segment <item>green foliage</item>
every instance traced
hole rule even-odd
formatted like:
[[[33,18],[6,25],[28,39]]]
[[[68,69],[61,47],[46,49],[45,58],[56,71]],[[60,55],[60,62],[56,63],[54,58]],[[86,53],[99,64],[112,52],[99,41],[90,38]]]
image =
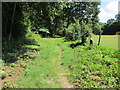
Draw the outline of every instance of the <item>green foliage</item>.
[[[77,30],[75,30],[76,28],[75,29],[75,24],[71,24],[71,26],[70,24],[66,31],[66,37],[64,37],[68,40],[76,40],[77,38]]]
[[[89,37],[91,36],[92,29],[90,29],[92,28],[87,25],[82,21],[81,26],[81,34],[80,34],[82,38],[82,36]]]
[[[44,28],[42,28],[40,29],[38,30],[46,33],[50,33],[48,29]]]
[[[6,72],[2,71],[0,73],[0,78],[2,79],[6,78],[7,74]]]
[[[39,48],[41,48],[41,51],[39,51],[37,56],[34,60],[29,63],[27,69],[22,72],[18,80],[14,81],[16,82],[12,84],[14,88],[34,88],[32,87],[37,88],[56,88],[60,87],[60,88],[62,87],[59,79],[59,66],[58,68],[59,64],[60,64],[58,58],[59,52],[58,48],[59,49],[57,45],[60,41],[60,40],[52,38],[51,39],[46,38],[42,38],[42,39],[38,37],[35,38],[38,38],[38,41],[40,45]]]
[[[115,21],[115,19],[110,19],[106,22],[109,24],[113,24]]]
[[[120,14],[119,12],[116,16],[115,14],[116,22],[119,22],[120,24]]]
[[[88,33],[88,30],[89,28],[81,22],[80,23],[81,24],[82,24],[80,28],[79,26],[79,20],[85,22],[88,26],[91,25],[91,26],[98,21],[98,17],[97,16],[99,12],[98,5],[101,3],[97,2],[89,2],[85,3],[81,2],[65,2],[67,3],[59,2],[48,2],[44,3],[44,2],[35,3],[31,3],[25,2],[27,3],[3,3],[3,17],[3,28],[4,30],[3,35],[12,37],[14,38],[20,36],[31,36],[32,32],[30,31],[36,31],[34,32],[42,31],[39,29],[44,28],[48,29],[45,33],[49,32],[50,33],[45,36],[48,36],[54,37],[57,35],[62,36],[62,37],[67,35],[67,37],[73,36],[72,37],[72,39],[75,40],[80,38],[80,34],[81,34],[78,30],[82,27],[84,28],[84,26],[86,30],[83,29],[82,34],[84,34]],[[66,29],[71,29],[67,27],[71,24],[76,24],[69,27],[74,27],[75,30],[72,30],[72,34]],[[11,20],[9,20],[4,17],[7,17]],[[74,20],[74,18],[76,18],[78,21]],[[7,23],[11,23],[10,25]],[[67,33],[67,34],[65,33],[66,31]],[[18,34],[19,31],[19,36]],[[43,36],[44,38],[44,35],[42,35]],[[19,14],[20,12],[20,16]],[[16,24],[17,22],[17,26]],[[10,31],[9,29],[10,27]],[[41,34],[40,32],[39,34]],[[69,35],[71,36],[68,36]]]
[[[118,81],[119,83],[118,66],[119,59],[120,58],[116,57],[116,53],[118,53],[118,51],[113,49],[106,48],[101,46],[81,46],[76,48],[72,51],[69,49],[65,47],[63,47],[64,51],[63,52],[63,61],[65,68],[68,68],[70,74],[68,75],[68,79],[72,82],[78,87],[89,88],[103,88],[101,87],[108,88],[119,88]]]
[[[10,66],[13,67],[17,66],[17,64],[13,63],[11,63]]]
[[[22,68],[28,68],[23,72],[21,76],[21,80],[16,81],[17,83],[13,86],[18,88],[23,87],[40,87],[38,88],[45,87],[61,87],[59,80],[58,73],[59,68],[57,68],[58,63],[57,60],[53,61],[53,59],[59,59],[54,57],[54,56],[58,56],[58,46],[56,46],[63,43],[59,42],[58,44],[57,39],[42,39],[37,35],[33,35],[33,34],[32,30],[38,33],[43,37],[60,37],[58,36],[66,37],[67,40],[81,40],[84,44],[83,39],[87,40],[85,38],[90,37],[91,29],[92,25],[93,25],[98,21],[98,17],[97,16],[99,12],[98,5],[101,3],[97,2],[85,2],[87,3],[79,2],[65,2],[67,3],[59,2],[48,2],[44,3],[44,2],[35,3],[35,2],[31,3],[25,2],[27,3],[19,3],[21,2],[15,3],[9,3],[5,2],[7,3],[3,3],[3,18],[2,22],[3,26],[3,44],[2,42],[3,49],[3,53],[2,58],[5,62],[6,63],[12,63],[9,65],[13,68],[9,68],[12,70],[18,65],[13,62],[19,61]],[[65,65],[69,64],[69,69],[73,69],[77,67],[79,63],[75,65],[71,65],[75,59],[74,55],[75,55],[71,48],[62,45],[63,49],[64,48],[65,52],[63,52],[65,56],[63,56],[64,60],[67,62]],[[34,57],[31,57],[27,54],[31,53],[35,53],[40,50],[37,48],[41,48],[41,52],[38,52],[39,56],[33,61]],[[51,84],[46,84],[48,83],[44,80],[47,80],[51,78],[55,79],[54,80],[54,86]],[[30,64],[28,66],[27,64],[21,62],[26,60],[27,59],[31,60]],[[113,78],[113,81],[117,80]],[[84,84],[86,83],[87,85],[87,82],[83,82]],[[73,72],[74,77],[76,76]],[[87,66],[83,66],[84,68]],[[101,67],[100,65],[97,66]],[[37,40],[38,44],[36,42]],[[2,76],[5,77],[5,75]],[[98,86],[98,84],[95,85]],[[87,47],[86,50],[88,49]],[[78,72],[77,75],[79,74]],[[32,81],[34,82],[29,82]],[[7,88],[7,83],[6,86]]]
[[[113,49],[95,45],[93,46],[85,45],[87,46],[80,46],[74,49],[67,47],[72,43],[76,43],[80,41],[81,40],[77,40],[72,42],[65,42],[60,38],[40,38],[39,35],[33,35],[33,36],[38,43],[38,45],[25,45],[24,47],[28,48],[26,49],[28,50],[32,48],[34,48],[31,50],[36,50],[34,49],[38,48],[42,51],[38,51],[37,54],[38,54],[36,58],[33,59],[35,60],[30,60],[30,63],[28,64],[23,63],[23,60],[28,59],[27,56],[31,51],[28,51],[27,53],[20,55],[19,56],[19,60],[16,62],[20,63],[21,67],[26,68],[20,75],[20,77],[11,84],[14,88],[40,88],[55,88],[62,87],[60,81],[59,73],[62,69],[61,68],[60,63],[62,63],[64,67],[64,71],[65,71],[70,74],[67,74],[68,79],[76,85],[76,87],[86,88],[119,88],[119,84],[118,86],[119,80],[118,68],[119,58],[119,51]],[[19,66],[15,63],[10,64],[11,67],[10,70],[14,70],[14,67]],[[15,73],[14,71],[11,71],[6,73],[9,75],[11,75]],[[9,87],[9,85],[5,83],[5,87]],[[25,57],[25,59],[21,59]],[[61,61],[59,60],[60,58],[61,60]],[[60,50],[61,48],[61,52]]]
[[[86,37],[86,38],[91,36],[91,29],[88,25],[84,25],[86,24],[82,21],[83,22],[79,23],[80,21],[79,20],[75,20],[75,24],[70,24],[69,26],[66,30],[66,39],[70,41],[71,40],[72,41],[76,40],[80,40],[83,38],[81,37]]]
[[[115,16],[116,20],[112,19],[110,19],[108,20],[106,25],[102,28],[103,32],[103,35],[115,35],[117,31],[118,33],[120,31],[119,27],[120,29],[120,14],[118,14]]]
[[[102,26],[98,23],[96,23],[93,28],[93,33],[97,35],[101,34],[103,32],[101,30]]]
[[[120,23],[119,22],[115,22],[111,24],[106,24],[103,28],[103,33],[101,34],[106,35],[115,35],[116,33],[117,32],[118,32],[120,27]]]
[[[29,18],[30,17],[29,13],[25,12],[23,12],[23,18],[24,16],[23,21],[24,22],[20,22],[26,27],[25,33],[26,31],[26,37],[32,36],[31,33],[32,35],[31,28],[31,22]]]
[[[0,66],[1,68],[4,62],[4,60],[0,59],[0,64],[1,62]]]
[[[24,37],[16,39],[13,39],[13,38],[9,40],[8,38],[4,38],[4,42],[2,44],[3,48],[2,46],[2,58],[5,62],[6,63],[12,63],[20,59],[24,60],[28,58],[31,59],[33,58],[29,57],[24,56],[26,57],[22,57],[20,58],[21,55],[25,56],[23,54],[31,52],[35,52],[39,50],[38,48],[34,48],[34,46],[37,46],[36,40],[32,38],[35,38],[33,36],[31,37],[26,38]],[[31,45],[31,47],[27,47],[30,45]],[[38,36],[37,36],[37,37],[41,38]]]
[[[7,75],[12,76],[14,74],[15,74],[14,68],[12,68],[11,71],[7,71],[7,73],[6,71]]]
[[[3,30],[2,28],[3,32],[3,38],[9,37],[10,38],[17,38],[25,35],[25,33],[22,33],[25,31],[25,27],[21,24],[22,19],[23,21],[22,8],[22,3],[16,2],[4,2],[2,5],[3,8],[2,9],[3,13],[2,11],[3,17],[2,16],[3,21],[2,19],[2,24]]]
[[[41,28],[36,32],[39,34],[43,37],[50,37],[50,34],[49,29],[45,28]]]

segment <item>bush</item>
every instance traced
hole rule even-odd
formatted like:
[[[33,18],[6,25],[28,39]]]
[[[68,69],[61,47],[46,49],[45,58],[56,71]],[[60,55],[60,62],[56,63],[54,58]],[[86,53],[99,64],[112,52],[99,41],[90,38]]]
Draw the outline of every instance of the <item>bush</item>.
[[[82,43],[85,43],[87,39],[87,37],[91,37],[91,31],[92,31],[90,27],[88,25],[84,25],[86,24],[82,21],[80,25],[79,21],[80,22],[79,20],[75,20],[75,23],[70,24],[68,28],[66,30],[66,34],[65,38],[69,41],[82,40]]]

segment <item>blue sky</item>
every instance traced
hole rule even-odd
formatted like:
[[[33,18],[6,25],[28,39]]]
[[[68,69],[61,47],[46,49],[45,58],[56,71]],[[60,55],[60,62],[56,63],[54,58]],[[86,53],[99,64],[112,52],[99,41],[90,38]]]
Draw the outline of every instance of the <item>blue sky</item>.
[[[99,16],[100,22],[102,22],[106,23],[108,19],[114,18],[115,20],[115,16],[118,12],[118,3],[120,0],[101,0],[100,11],[101,11],[98,16]]]

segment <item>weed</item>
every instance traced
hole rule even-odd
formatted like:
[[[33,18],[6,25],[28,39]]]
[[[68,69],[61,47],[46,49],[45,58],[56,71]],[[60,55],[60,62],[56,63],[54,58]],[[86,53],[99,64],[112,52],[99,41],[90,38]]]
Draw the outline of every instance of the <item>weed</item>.
[[[5,67],[0,68],[3,70],[4,70],[7,68]]]
[[[10,66],[13,67],[17,66],[17,64],[15,63],[11,63]]]
[[[2,71],[1,73],[0,71],[0,75],[1,79],[2,79],[6,78],[7,74],[6,72]]]

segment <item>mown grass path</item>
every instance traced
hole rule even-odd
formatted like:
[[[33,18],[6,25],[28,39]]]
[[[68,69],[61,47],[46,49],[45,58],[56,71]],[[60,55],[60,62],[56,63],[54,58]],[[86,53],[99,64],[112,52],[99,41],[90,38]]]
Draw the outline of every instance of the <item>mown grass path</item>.
[[[58,66],[59,68],[60,73],[59,71],[60,79],[60,80],[62,84],[63,89],[64,88],[75,88],[73,87],[75,86],[70,83],[69,82],[67,79],[66,75],[68,74],[64,72],[64,67],[63,69],[62,63]],[[59,48],[59,61],[62,62],[62,49],[58,44]]]
[[[45,38],[43,39],[38,39],[39,45],[41,45],[37,48],[41,49],[38,54],[36,58],[32,61],[31,60],[26,70],[24,70],[16,81],[12,84],[14,86],[12,87],[19,88],[73,88],[73,85],[69,83],[66,76],[64,75],[66,74],[64,69],[63,68],[62,64],[61,66],[62,60],[62,48],[60,46],[61,40],[52,38],[50,39]]]

